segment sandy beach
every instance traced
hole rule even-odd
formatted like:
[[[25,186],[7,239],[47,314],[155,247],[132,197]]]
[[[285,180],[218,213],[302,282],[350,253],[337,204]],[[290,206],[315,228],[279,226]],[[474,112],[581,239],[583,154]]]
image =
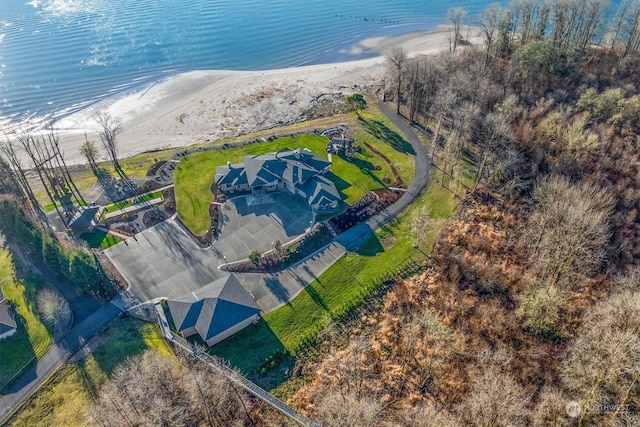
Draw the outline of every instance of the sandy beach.
[[[345,49],[349,53],[371,57],[363,60],[262,71],[196,71],[180,74],[157,83],[138,92],[105,101],[98,105],[66,117],[55,124],[67,163],[76,164],[87,162],[78,151],[86,136],[100,145],[96,122],[92,117],[97,110],[106,111],[122,120],[122,131],[118,138],[120,157],[128,157],[147,151],[165,148],[185,146],[206,141],[239,135],[301,121],[325,97],[341,97],[354,92],[367,92],[367,88],[383,85],[385,66],[384,54],[393,46],[403,46],[410,55],[431,54],[448,49],[447,27],[439,27],[433,30],[390,37],[378,37],[364,40]],[[471,44],[480,42],[477,32],[471,32]]]

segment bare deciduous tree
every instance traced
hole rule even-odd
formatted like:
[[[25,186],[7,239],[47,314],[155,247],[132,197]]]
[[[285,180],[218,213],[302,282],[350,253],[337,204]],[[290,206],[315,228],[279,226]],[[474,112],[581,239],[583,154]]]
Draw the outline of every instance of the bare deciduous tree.
[[[498,3],[490,3],[484,10],[480,20],[480,27],[485,45],[485,68],[489,63],[491,54],[493,53],[494,47],[500,26],[505,18],[505,9]]]
[[[26,172],[21,162],[17,152],[17,143],[7,136],[6,135],[4,140],[0,141],[0,155],[3,155],[16,181],[18,182],[19,188],[26,196],[32,206],[33,210],[46,225],[46,216],[42,210],[32,190],[27,177]]]
[[[640,267],[635,266],[629,269],[625,274],[621,275],[616,278],[616,283],[619,290],[626,290],[640,292]]]
[[[526,44],[531,39],[535,36],[537,28],[540,26],[544,4],[544,0],[511,0],[510,7],[514,16],[515,27],[513,32],[519,32],[521,38],[522,44]]]
[[[606,418],[613,419],[626,408],[631,398],[640,392],[640,291],[623,290],[598,304],[588,312],[581,333],[572,345],[562,368],[562,378],[566,386],[579,397],[582,410],[579,425],[584,422],[602,424]],[[613,411],[598,411],[598,406],[604,404],[612,405]]]
[[[430,230],[431,218],[429,209],[425,207],[422,207],[415,211],[411,220],[411,229],[414,239],[414,247],[418,248],[420,244],[424,241]]]
[[[574,426],[575,419],[569,417],[566,410],[566,404],[573,400],[557,389],[550,387],[544,387],[539,396],[539,402],[534,411],[532,419],[532,424],[537,427],[549,426],[562,427]]]
[[[242,420],[249,420],[243,401],[247,397],[233,388],[228,380],[211,371],[204,365],[197,361],[188,371],[174,359],[152,352],[148,352],[139,356],[132,357],[114,369],[109,382],[100,389],[95,403],[88,411],[88,415],[98,424],[108,426],[133,425],[155,425],[162,426],[195,425],[222,426],[233,425]]]
[[[36,299],[39,312],[43,321],[48,325],[54,328],[56,332],[65,327],[69,322],[71,318],[71,309],[67,300],[58,292],[54,289],[50,288],[46,288],[38,292]]]
[[[439,426],[456,427],[460,426],[457,420],[443,409],[438,408],[430,402],[424,402],[418,406],[404,411],[402,413],[402,425],[414,427],[428,427]]]
[[[466,17],[467,13],[465,9],[460,7],[455,7],[448,10],[446,14],[446,19],[450,22],[451,26],[448,33],[449,45],[450,52],[455,52],[458,44],[461,40],[461,29]]]
[[[640,49],[640,1],[636,0],[632,3],[628,16],[629,18],[623,31],[626,33],[625,42],[624,41],[625,48],[622,57],[625,58],[630,55],[636,55]]]
[[[566,177],[552,176],[539,181],[533,193],[537,206],[530,218],[529,225],[531,231],[528,235],[530,239],[527,243],[533,250],[533,264],[538,268],[538,277],[542,283],[566,285],[568,279],[577,274],[587,274],[600,265],[605,255],[605,246],[609,238],[609,219],[612,207],[611,197],[604,191],[591,184],[571,184]]]
[[[97,112],[94,117],[99,126],[98,134],[110,160],[113,164],[117,172],[121,169],[118,158],[117,135],[122,131],[122,123],[120,119],[113,117],[109,112]]]
[[[331,427],[351,427],[372,426],[377,425],[381,421],[383,406],[371,397],[357,396],[353,393],[342,394],[337,392],[330,392],[325,395],[318,405],[318,412],[319,418],[323,420],[323,425]]]
[[[454,355],[462,352],[463,348],[462,340],[453,330],[443,323],[439,316],[430,310],[423,310],[414,314],[402,328],[400,332],[401,339],[400,352],[404,361],[403,365],[407,366],[407,378],[415,383],[415,387],[420,390],[426,389],[428,385],[445,374],[444,365],[451,360]]]
[[[386,59],[392,70],[396,85],[396,113],[400,115],[400,108],[403,73],[406,63],[408,57],[407,52],[402,46],[395,46],[386,55]]]
[[[96,145],[93,141],[87,140],[85,134],[85,143],[82,144],[80,148],[80,152],[87,160],[91,168],[95,173],[97,170],[98,149]]]
[[[493,353],[486,350],[480,357],[477,365],[481,371],[477,372],[478,377],[472,389],[469,397],[458,408],[459,420],[468,426],[492,426],[496,427],[503,426],[523,426],[528,425],[527,421],[529,414],[528,406],[531,396],[506,372],[511,360],[502,352]]]

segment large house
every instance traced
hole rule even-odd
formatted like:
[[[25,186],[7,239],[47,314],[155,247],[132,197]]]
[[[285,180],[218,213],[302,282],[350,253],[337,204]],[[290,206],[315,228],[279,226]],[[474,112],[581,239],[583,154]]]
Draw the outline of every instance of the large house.
[[[258,319],[260,309],[251,294],[246,291],[235,275],[230,274],[207,285],[193,292],[168,300],[168,306],[176,328],[183,333],[186,337],[198,334],[207,345],[211,346],[238,332]]]
[[[228,162],[226,166],[217,166],[215,181],[223,192],[232,193],[236,191],[268,192],[285,189],[304,198],[312,209],[316,212],[329,211],[337,209],[340,199],[339,193],[333,182],[324,176],[332,163],[307,149],[300,149],[292,150],[285,148],[277,152],[262,155],[244,156],[243,163],[233,164]]]

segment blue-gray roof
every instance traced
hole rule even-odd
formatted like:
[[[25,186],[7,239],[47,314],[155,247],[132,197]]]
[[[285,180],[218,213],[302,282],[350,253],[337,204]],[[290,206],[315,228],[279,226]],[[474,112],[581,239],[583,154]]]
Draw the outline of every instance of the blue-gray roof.
[[[305,194],[308,205],[321,205],[328,204],[332,202],[340,200],[340,195],[334,184],[330,180],[323,176],[318,175],[298,186]]]
[[[216,168],[216,184],[234,184],[247,183],[251,187],[261,186],[276,181],[286,181],[296,184],[303,183],[324,171],[331,163],[327,160],[307,149],[301,149],[292,150],[286,147],[277,152],[262,155],[244,156],[244,163],[227,166],[220,166]]]
[[[215,182],[219,185],[225,184],[234,185],[248,184],[245,168],[243,164],[235,164],[237,165],[224,166],[220,166],[216,168],[216,177]]]
[[[177,329],[181,331],[195,326],[196,330],[201,337],[205,341],[260,312],[260,309],[252,297],[244,288],[235,275],[230,274],[203,287],[194,292],[188,293],[168,301],[169,309]]]
[[[0,303],[0,335],[17,328],[17,324],[13,315],[12,310],[7,301]]]

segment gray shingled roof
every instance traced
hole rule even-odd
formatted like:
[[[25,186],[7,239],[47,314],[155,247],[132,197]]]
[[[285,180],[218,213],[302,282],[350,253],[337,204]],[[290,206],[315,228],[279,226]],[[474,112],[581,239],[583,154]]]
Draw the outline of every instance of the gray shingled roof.
[[[339,193],[334,184],[330,180],[323,176],[318,175],[298,186],[306,195],[306,200],[309,205],[314,205],[319,204],[321,205],[330,203],[334,201],[339,201],[340,197]]]
[[[244,163],[249,184],[252,187],[264,185],[270,182],[281,180],[286,167],[285,163],[275,157],[273,153],[264,155],[248,156],[244,157]]]
[[[216,169],[216,175],[215,182],[219,185],[225,184],[234,185],[248,184],[245,168],[243,164],[233,164],[235,165],[223,166],[218,166]]]
[[[252,297],[244,288],[235,275],[230,274],[203,287],[194,292],[183,295],[168,301],[170,311],[177,329],[181,331],[194,326],[201,337],[205,341],[254,315],[259,313],[260,309]]]
[[[17,325],[10,306],[4,294],[1,285],[0,288],[0,335],[17,328]]]
[[[283,148],[279,152],[260,155],[244,156],[244,163],[227,166],[220,166],[216,168],[216,183],[236,185],[247,182],[251,187],[261,186],[270,182],[283,180],[295,183],[303,183],[317,175],[332,163],[307,149],[301,149],[292,150],[288,148]]]
[[[13,315],[12,310],[7,301],[0,303],[0,335],[17,328],[17,324]]]

